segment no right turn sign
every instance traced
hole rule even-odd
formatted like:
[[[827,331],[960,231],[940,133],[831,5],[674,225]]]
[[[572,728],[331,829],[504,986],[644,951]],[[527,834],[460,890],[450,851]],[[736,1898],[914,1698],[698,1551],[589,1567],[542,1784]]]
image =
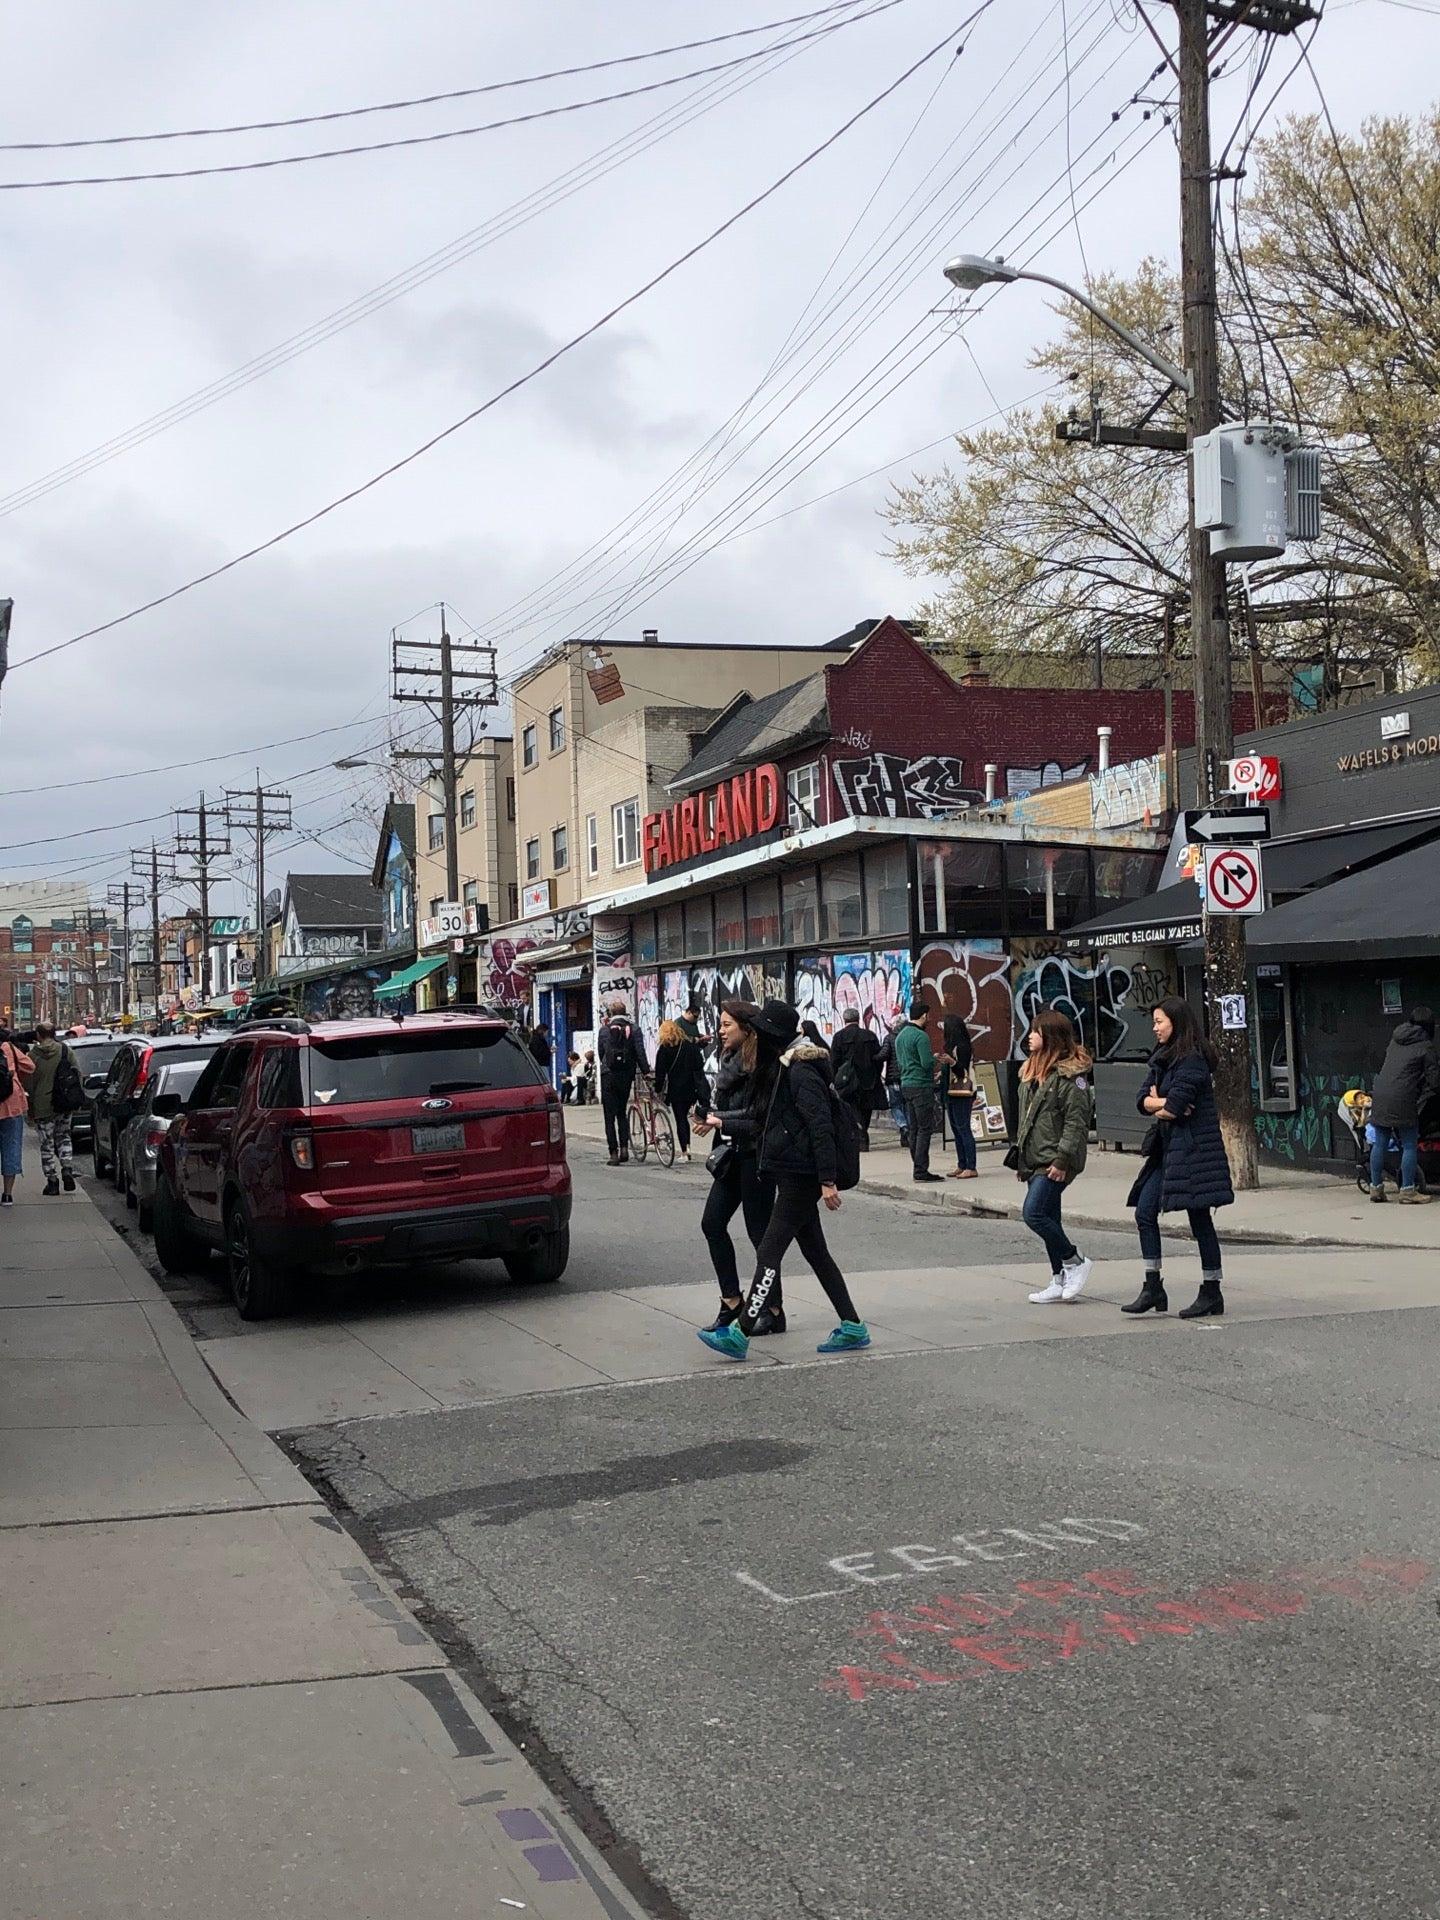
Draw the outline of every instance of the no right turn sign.
[[[1262,857],[1259,847],[1230,846],[1206,848],[1205,853],[1205,888],[1208,911],[1218,914],[1258,914],[1264,910],[1264,891]]]

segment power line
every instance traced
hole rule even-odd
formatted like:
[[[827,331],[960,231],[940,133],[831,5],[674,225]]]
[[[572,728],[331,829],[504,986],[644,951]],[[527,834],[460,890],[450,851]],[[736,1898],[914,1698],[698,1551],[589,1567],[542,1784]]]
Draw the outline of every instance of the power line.
[[[0,152],[60,151],[278,130],[444,103],[653,60],[799,24],[859,6],[863,0],[836,0],[836,4],[750,27],[642,52],[490,83],[360,107],[246,123],[201,126],[167,131],[50,141],[0,142]]]
[[[956,35],[954,28],[789,169],[640,286],[524,373],[393,463],[315,511],[227,561],[125,613],[12,663],[11,672],[111,630],[174,600],[270,550],[392,477],[532,381],[647,295],[769,199],[829,149],[947,47]],[[959,30],[963,31],[995,4],[995,0],[982,0]]]
[[[153,170],[106,176],[67,176],[25,181],[0,180],[0,191],[18,192],[86,186],[144,183],[264,171],[365,154],[431,145],[542,121],[654,93],[696,79],[748,65],[766,56],[764,50],[742,54],[730,60],[607,94],[552,106],[476,125],[304,153],[186,168]],[[866,13],[853,15],[782,43],[781,47],[797,46],[839,32],[843,27],[903,4],[905,0],[880,0]]]

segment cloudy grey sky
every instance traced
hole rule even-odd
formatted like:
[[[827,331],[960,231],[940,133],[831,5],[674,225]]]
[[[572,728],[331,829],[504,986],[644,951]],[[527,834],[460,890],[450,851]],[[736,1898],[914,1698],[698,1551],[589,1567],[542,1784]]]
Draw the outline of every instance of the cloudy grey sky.
[[[443,598],[499,645],[502,673],[568,632],[815,641],[917,597],[884,555],[883,477],[843,484],[1037,391],[1025,358],[1049,323],[1038,289],[1015,288],[956,335],[938,268],[959,247],[998,250],[1079,278],[1069,167],[1090,268],[1115,271],[1176,247],[1176,172],[1171,135],[1131,97],[1166,91],[1130,0],[995,0],[954,59],[947,49],[730,233],[550,370],[378,488],[263,556],[129,624],[10,674],[0,711],[0,876],[80,873],[103,888],[173,807],[252,775],[294,785],[299,826],[355,859],[365,833],[343,825],[357,786],[327,765],[384,737],[389,629]],[[12,663],[178,586],[345,493],[529,370],[784,173],[956,26],[975,2],[859,0],[826,18],[668,58],[433,106],[280,131],[0,156],[0,182],[222,164],[464,127],[763,53],[730,71],[523,126],[386,152],[196,179],[0,192],[5,361],[0,593],[15,598]],[[173,0],[60,0],[12,13],[5,32],[6,142],[52,141],[287,118],[511,79],[772,21],[820,0],[618,0],[501,7],[445,0],[255,0],[243,9]],[[1312,54],[1338,123],[1429,104],[1440,19],[1389,0],[1332,0]],[[310,329],[330,336],[209,405],[180,405]],[[338,330],[332,317],[414,267],[407,290]],[[1247,86],[1243,57],[1217,89],[1216,120],[1226,132]],[[313,842],[273,856],[277,869],[334,865]],[[1283,97],[1297,111],[1315,104],[1304,68]],[[203,766],[79,785],[185,759]],[[121,435],[140,443],[98,463],[87,457]],[[162,433],[145,425],[171,407],[187,415]],[[1292,62],[1282,46],[1261,99]],[[353,721],[350,732],[268,746]]]

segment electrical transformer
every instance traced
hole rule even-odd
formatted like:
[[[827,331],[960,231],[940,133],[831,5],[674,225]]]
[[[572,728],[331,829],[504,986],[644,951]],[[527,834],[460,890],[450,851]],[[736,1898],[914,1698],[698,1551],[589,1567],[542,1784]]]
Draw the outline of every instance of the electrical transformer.
[[[1279,557],[1286,551],[1288,541],[1317,539],[1320,529],[1320,457],[1318,449],[1299,447],[1286,429],[1270,425],[1230,424],[1195,439],[1192,449],[1196,527],[1209,532],[1211,554],[1226,561],[1243,562]]]

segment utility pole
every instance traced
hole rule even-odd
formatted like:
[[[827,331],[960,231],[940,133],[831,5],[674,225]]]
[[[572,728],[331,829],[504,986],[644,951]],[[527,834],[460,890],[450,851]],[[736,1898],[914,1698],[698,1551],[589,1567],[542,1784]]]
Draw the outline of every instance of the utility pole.
[[[257,769],[255,787],[248,790],[227,790],[225,812],[229,826],[254,834],[255,847],[255,981],[257,985],[264,972],[266,923],[265,918],[266,879],[265,866],[265,844],[267,834],[291,831],[293,827],[292,796],[288,790],[266,788]]]
[[[414,641],[392,636],[392,694],[396,702],[422,704],[439,720],[441,738],[438,757],[434,752],[408,751],[395,757],[440,761],[443,802],[447,903],[461,904],[458,834],[458,771],[460,758],[456,734],[458,716],[498,705],[498,688],[494,648],[477,640],[456,642],[450,634],[443,602],[439,642]]]
[[[121,1017],[128,1017],[131,1009],[131,980],[130,969],[132,908],[144,903],[144,890],[127,880],[120,884],[110,886],[107,891],[107,905],[122,907],[121,986]]]
[[[207,805],[206,796],[202,791],[197,808],[177,810],[177,821],[193,817],[197,822],[195,830],[177,828],[176,852],[194,861],[194,870],[188,874],[176,874],[180,884],[196,885],[199,897],[200,941],[200,993],[202,1005],[208,1000],[210,992],[210,974],[209,959],[211,926],[210,903],[211,869],[213,862],[231,851],[228,827],[224,825],[217,831],[214,825],[217,809]]]
[[[175,878],[175,855],[171,848],[162,849],[152,840],[149,848],[131,849],[132,873],[148,882],[151,929],[151,958],[153,977],[152,1003],[156,1017],[160,1015],[160,1003],[163,986],[161,932],[160,922],[162,881],[173,885]],[[140,900],[146,898],[146,889],[142,887],[137,893]]]
[[[1190,445],[1221,423],[1209,91],[1209,0],[1172,0],[1179,24],[1177,53],[1184,362],[1191,379],[1186,426]],[[1195,526],[1193,462],[1189,465],[1190,614],[1196,723],[1197,803],[1202,809],[1217,803],[1219,764],[1233,754],[1231,648],[1224,562],[1211,554],[1209,532]],[[1208,1032],[1219,1059],[1214,1078],[1221,1129],[1236,1189],[1257,1186],[1257,1168],[1248,1029],[1226,1027],[1221,1016],[1221,996],[1246,995],[1246,925],[1242,915],[1209,913],[1204,918],[1204,974]]]

